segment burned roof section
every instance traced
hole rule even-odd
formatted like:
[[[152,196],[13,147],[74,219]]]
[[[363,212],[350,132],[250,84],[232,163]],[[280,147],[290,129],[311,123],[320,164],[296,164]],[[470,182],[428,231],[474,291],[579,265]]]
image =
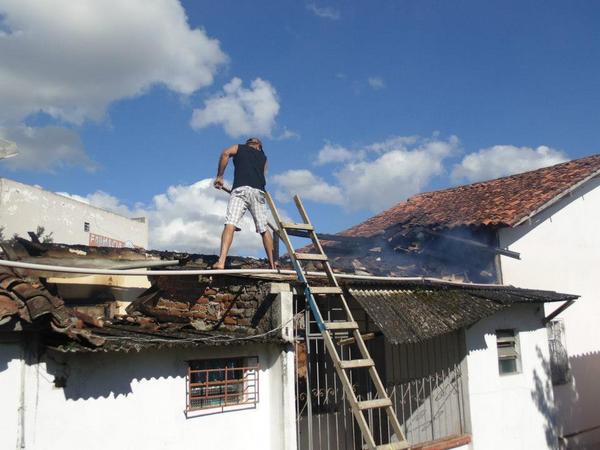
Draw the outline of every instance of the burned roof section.
[[[33,332],[40,335],[45,346],[62,351],[127,351],[161,347],[244,344],[251,342],[282,342],[278,322],[272,311],[273,296],[269,294],[268,282],[224,276],[200,280],[195,276],[153,276],[151,287],[127,307],[126,314],[116,314],[109,317],[87,314],[86,309],[66,302],[51,291],[54,286],[41,279],[20,276],[8,268],[0,267],[0,332]]]
[[[347,286],[350,296],[358,302],[375,324],[393,344],[412,343],[422,341],[460,329],[516,304],[554,302],[574,300],[579,296],[546,291],[522,289],[509,286],[474,286],[438,283],[396,283],[374,285],[355,283]]]
[[[587,157],[528,172],[477,183],[416,195],[369,219],[341,233],[342,236],[372,237],[382,233],[388,228],[399,225],[407,227],[453,228],[459,226],[513,226],[550,202],[568,193],[572,188],[589,179],[600,174],[600,154]]]

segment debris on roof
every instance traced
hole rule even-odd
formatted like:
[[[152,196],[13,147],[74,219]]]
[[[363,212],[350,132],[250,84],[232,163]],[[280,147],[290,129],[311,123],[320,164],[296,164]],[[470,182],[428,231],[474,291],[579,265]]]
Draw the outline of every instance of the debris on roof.
[[[432,192],[418,194],[367,220],[340,233],[342,236],[373,237],[383,233],[388,228],[399,225],[410,227],[451,228],[461,226],[512,226],[550,202],[566,194],[581,182],[600,174],[600,154],[599,154],[524,173]]]
[[[264,281],[222,276],[214,280],[199,281],[197,277],[153,277],[152,287],[127,307],[127,313],[108,317],[92,316],[81,311],[79,307],[67,304],[58,296],[50,292],[40,279],[19,277],[8,268],[0,267],[0,331],[32,331],[41,333],[46,346],[63,351],[127,351],[153,347],[174,346],[227,345],[232,343],[263,342],[281,342],[281,335],[271,309],[272,298]]]

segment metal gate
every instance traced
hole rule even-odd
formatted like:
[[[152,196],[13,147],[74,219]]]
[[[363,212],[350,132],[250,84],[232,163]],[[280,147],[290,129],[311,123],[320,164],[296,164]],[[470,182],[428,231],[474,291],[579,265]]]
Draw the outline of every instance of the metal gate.
[[[369,349],[395,408],[407,439],[413,444],[464,433],[465,419],[462,379],[460,364],[461,354],[459,333],[452,333],[421,344],[391,345],[381,334],[368,341]],[[323,341],[310,319],[309,313],[305,311],[303,317],[295,322],[295,330],[297,339],[296,356],[297,441],[299,450],[329,450],[362,449],[361,434],[357,427],[330,359],[326,352]],[[394,439],[381,410],[370,410],[367,417],[376,438]],[[353,388],[359,400],[367,400],[375,397],[375,392],[368,378],[352,371],[350,375]],[[343,347],[343,358],[349,358],[357,350],[351,343]],[[325,309],[333,317],[336,313],[335,308]]]

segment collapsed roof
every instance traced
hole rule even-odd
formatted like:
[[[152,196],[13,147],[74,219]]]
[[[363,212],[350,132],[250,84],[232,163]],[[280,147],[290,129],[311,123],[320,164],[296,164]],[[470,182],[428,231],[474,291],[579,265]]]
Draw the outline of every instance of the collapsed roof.
[[[42,334],[47,346],[63,352],[100,351],[128,351],[159,347],[242,344],[250,342],[281,342],[278,325],[271,313],[273,297],[270,293],[270,282],[298,283],[289,275],[215,276],[211,279],[185,275],[155,276],[148,272],[152,287],[142,292],[126,309],[126,313],[103,317],[91,314],[91,310],[59,297],[57,284],[33,277],[31,273],[20,276],[8,268],[0,267],[0,331],[36,331]],[[518,303],[538,303],[574,300],[577,296],[546,291],[521,289],[508,286],[456,283],[442,280],[365,277],[339,279],[347,294],[359,304],[392,344],[397,344],[421,341],[462,328]],[[70,245],[45,244],[47,250],[37,257],[59,259],[60,255],[85,261],[95,261],[96,265],[109,266],[113,257],[123,262],[126,255],[131,258],[129,249],[93,249],[76,246],[77,253]],[[184,270],[207,266],[207,259],[215,258],[192,254],[184,264]],[[254,268],[262,262],[253,259],[237,258],[238,267]],[[100,296],[97,301],[106,302],[107,296]],[[36,257],[29,255],[27,259],[35,263]],[[148,258],[155,258],[151,252],[146,254]],[[135,251],[136,259],[143,255]],[[168,259],[174,254],[163,254]]]

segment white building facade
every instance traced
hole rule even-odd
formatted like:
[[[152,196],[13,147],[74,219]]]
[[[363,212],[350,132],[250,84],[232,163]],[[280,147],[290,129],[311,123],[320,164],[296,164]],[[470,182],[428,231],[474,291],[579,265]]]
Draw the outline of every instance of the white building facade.
[[[61,352],[41,347],[29,334],[18,332],[0,335],[0,420],[3,429],[0,435],[0,449],[56,450],[97,449],[133,449],[164,450],[194,448],[217,450],[241,449],[280,450],[296,450],[295,368],[292,319],[292,292],[280,292],[275,299],[279,334],[269,341],[253,341],[246,339],[226,345],[196,345],[172,341],[161,348],[150,348],[134,351]],[[242,361],[243,374],[229,370],[229,378],[240,382],[228,390],[222,376],[216,377],[215,367],[231,366],[223,361]],[[191,394],[198,399],[197,380],[191,371],[200,365],[206,368],[204,382],[212,386],[201,391],[208,399],[193,400]],[[230,392],[229,401],[223,399],[224,392]]]
[[[597,448],[600,444],[600,353],[600,292],[597,284],[600,272],[600,178],[596,176],[576,188],[569,194],[536,214],[529,220],[515,227],[501,229],[499,233],[500,245],[521,253],[521,260],[501,257],[502,278],[505,284],[573,293],[581,296],[575,303],[560,314],[557,319],[564,322],[564,343],[568,357],[570,375],[564,384],[554,385],[555,409],[558,433],[563,436],[575,434],[565,441],[567,448]],[[546,303],[546,314],[549,314],[560,305]]]
[[[145,218],[131,219],[52,192],[4,178],[0,178],[0,224],[3,228],[4,239],[9,239],[15,234],[25,238],[30,231],[36,232],[38,226],[44,227],[46,234],[50,233],[54,242],[59,243],[111,247],[148,247],[148,224]]]
[[[536,450],[557,448],[557,437],[552,418],[553,398],[551,379],[548,369],[548,346],[546,330],[543,324],[544,315],[543,306],[534,305],[515,305],[478,322],[465,330],[468,404],[472,438],[471,448],[475,450]],[[517,343],[518,360],[516,370],[511,373],[500,373],[499,366],[498,335],[499,330],[513,330]]]
[[[0,420],[2,424],[0,449],[58,450],[75,449],[135,449],[164,450],[184,448],[229,449],[295,449],[294,365],[292,353],[275,344],[250,344],[241,346],[151,350],[135,353],[47,354],[37,361],[29,348],[19,343],[2,343],[0,347]],[[190,361],[241,357],[256,360],[260,368],[257,375],[259,396],[255,404],[245,407],[235,406],[186,412],[187,369]]]

